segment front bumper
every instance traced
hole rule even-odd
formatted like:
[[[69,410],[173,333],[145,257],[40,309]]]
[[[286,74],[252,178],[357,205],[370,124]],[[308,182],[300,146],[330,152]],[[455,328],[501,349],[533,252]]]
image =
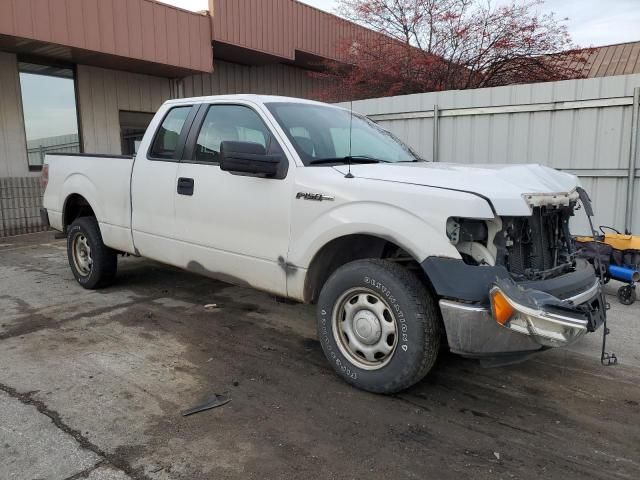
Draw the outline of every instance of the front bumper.
[[[595,278],[589,288],[573,296],[561,300],[541,291],[528,289],[506,280],[497,280],[491,291],[498,289],[508,301],[515,313],[503,326],[496,322],[489,306],[444,299],[439,301],[450,348],[453,352],[470,357],[481,358],[500,357],[514,361],[525,358],[531,354],[546,348],[566,346],[574,342],[589,331],[595,331],[606,319],[606,306],[599,282]]]

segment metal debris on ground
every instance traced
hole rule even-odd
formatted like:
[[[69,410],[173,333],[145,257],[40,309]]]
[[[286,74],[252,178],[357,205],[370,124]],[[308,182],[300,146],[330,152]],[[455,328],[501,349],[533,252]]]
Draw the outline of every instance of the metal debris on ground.
[[[181,412],[181,416],[187,416],[204,411],[222,406],[230,402],[232,400],[225,395],[215,394],[211,398],[204,402]]]

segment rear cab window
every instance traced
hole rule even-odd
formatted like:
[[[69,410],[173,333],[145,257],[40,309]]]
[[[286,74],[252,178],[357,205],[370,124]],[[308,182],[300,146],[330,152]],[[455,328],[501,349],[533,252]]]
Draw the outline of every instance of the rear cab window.
[[[165,116],[161,125],[157,131],[149,153],[150,158],[162,160],[175,160],[177,151],[180,144],[180,139],[188,117],[191,112],[193,106],[190,105],[186,106],[173,107]]]

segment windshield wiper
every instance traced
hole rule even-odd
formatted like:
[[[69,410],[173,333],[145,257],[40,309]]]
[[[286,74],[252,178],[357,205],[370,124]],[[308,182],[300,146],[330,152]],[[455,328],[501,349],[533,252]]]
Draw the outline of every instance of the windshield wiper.
[[[344,156],[346,157],[324,158],[311,160],[308,165],[317,165],[337,163],[347,163],[360,164],[383,163],[390,163],[389,161],[366,156]]]

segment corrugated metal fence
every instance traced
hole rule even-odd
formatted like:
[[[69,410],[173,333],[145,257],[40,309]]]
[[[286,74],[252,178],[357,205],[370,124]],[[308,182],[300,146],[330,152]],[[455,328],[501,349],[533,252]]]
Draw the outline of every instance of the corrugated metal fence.
[[[610,225],[624,231],[625,226],[640,234],[640,155],[637,148],[639,135],[637,117],[640,87],[640,75],[619,76],[460,91],[447,91],[353,102],[353,109],[370,117],[413,147],[424,158],[440,161],[474,164],[497,163],[539,163],[576,174],[595,202],[596,224]],[[586,222],[578,222],[576,230],[585,231]]]

